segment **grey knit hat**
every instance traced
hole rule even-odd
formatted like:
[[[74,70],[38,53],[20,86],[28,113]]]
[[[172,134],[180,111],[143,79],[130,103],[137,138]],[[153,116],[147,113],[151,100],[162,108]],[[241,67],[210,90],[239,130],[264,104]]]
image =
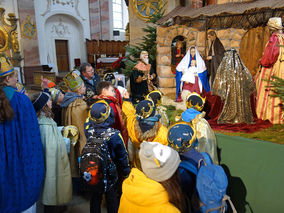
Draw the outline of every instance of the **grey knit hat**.
[[[161,144],[157,142],[144,142],[140,145],[139,158],[140,156],[141,166],[143,171],[147,177],[158,182],[161,182],[167,180],[172,177],[172,176],[176,171],[180,163],[180,158],[178,152],[171,148],[167,146]]]

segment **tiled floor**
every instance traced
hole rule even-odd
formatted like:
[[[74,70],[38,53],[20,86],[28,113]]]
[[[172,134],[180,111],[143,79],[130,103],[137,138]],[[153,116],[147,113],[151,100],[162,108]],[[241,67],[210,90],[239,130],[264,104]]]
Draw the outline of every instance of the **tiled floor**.
[[[73,195],[73,199],[71,203],[68,206],[68,210],[63,213],[88,213],[89,211],[89,199],[85,198],[81,196]],[[105,207],[103,203],[101,213],[107,213],[106,207]]]
[[[74,195],[73,194],[73,198],[71,202],[71,203],[68,204],[67,209],[64,213],[88,213],[90,212],[89,207],[89,199],[82,196]],[[38,202],[37,205],[37,209],[36,213],[43,213],[43,205],[40,205]],[[101,213],[107,213],[107,211],[105,205],[103,204],[101,209]]]

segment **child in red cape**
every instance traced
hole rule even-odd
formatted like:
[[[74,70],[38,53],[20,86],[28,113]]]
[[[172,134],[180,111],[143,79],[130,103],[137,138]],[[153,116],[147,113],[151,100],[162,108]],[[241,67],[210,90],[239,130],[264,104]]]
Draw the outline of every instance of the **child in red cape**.
[[[126,148],[127,148],[128,137],[128,133],[123,121],[122,116],[122,110],[121,97],[120,95],[120,99],[117,94],[121,95],[115,91],[115,88],[111,82],[103,81],[98,84],[97,89],[98,99],[103,99],[111,106],[114,111],[115,115],[115,122],[113,126],[114,129],[118,129],[120,131],[124,141]]]

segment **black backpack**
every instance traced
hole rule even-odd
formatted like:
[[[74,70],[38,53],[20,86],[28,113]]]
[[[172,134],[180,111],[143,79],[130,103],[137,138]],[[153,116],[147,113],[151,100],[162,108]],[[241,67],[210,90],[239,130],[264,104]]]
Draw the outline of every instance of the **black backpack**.
[[[100,191],[108,191],[109,188],[113,187],[116,183],[118,178],[117,173],[116,167],[114,163],[111,158],[110,154],[108,150],[107,141],[103,138],[93,136],[88,139],[86,144],[83,148],[79,163],[80,176],[85,184],[89,187],[94,188]]]

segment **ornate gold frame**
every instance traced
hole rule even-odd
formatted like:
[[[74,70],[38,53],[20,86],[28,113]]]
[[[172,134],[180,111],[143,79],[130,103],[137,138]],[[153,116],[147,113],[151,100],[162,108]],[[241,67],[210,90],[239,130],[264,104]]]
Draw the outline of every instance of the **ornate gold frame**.
[[[191,93],[186,97],[186,105],[187,109],[193,107],[195,107],[197,111],[198,111],[200,112],[204,107],[206,99],[206,96],[205,98],[201,97],[201,95],[195,92]],[[189,102],[188,100],[190,96],[198,96],[203,102],[202,106],[193,106],[190,100]]]
[[[4,55],[9,58],[13,65],[14,66],[20,66],[20,61],[23,59],[20,54],[17,30],[17,23],[18,19],[16,18],[14,13],[9,13],[7,18],[5,18],[5,9],[0,7],[0,30],[1,36],[5,42],[4,46],[0,48],[0,54]]]
[[[163,0],[133,0],[133,7],[136,14],[136,16],[137,14],[139,18],[146,21],[150,19],[150,17],[158,12],[158,10],[162,8],[162,4]],[[138,8],[137,3],[138,3],[137,1],[141,2],[141,3],[143,2],[150,1],[150,3],[155,2],[159,4],[159,8],[157,8],[157,9],[154,13],[149,16],[145,16],[141,14]],[[146,7],[145,9],[147,9]]]
[[[25,36],[27,38],[31,39],[35,37],[37,35],[37,31],[36,24],[33,22],[31,22],[31,17],[28,15],[27,15],[24,21],[21,25],[21,31],[24,37]],[[24,30],[24,26],[27,24],[31,25],[29,26],[34,26],[34,34],[31,36],[27,35]]]
[[[0,52],[4,52],[8,47],[9,42],[9,38],[7,33],[3,27],[1,25],[0,28],[0,32],[3,34],[4,38],[3,39],[5,40],[5,44],[4,45],[0,50]]]

